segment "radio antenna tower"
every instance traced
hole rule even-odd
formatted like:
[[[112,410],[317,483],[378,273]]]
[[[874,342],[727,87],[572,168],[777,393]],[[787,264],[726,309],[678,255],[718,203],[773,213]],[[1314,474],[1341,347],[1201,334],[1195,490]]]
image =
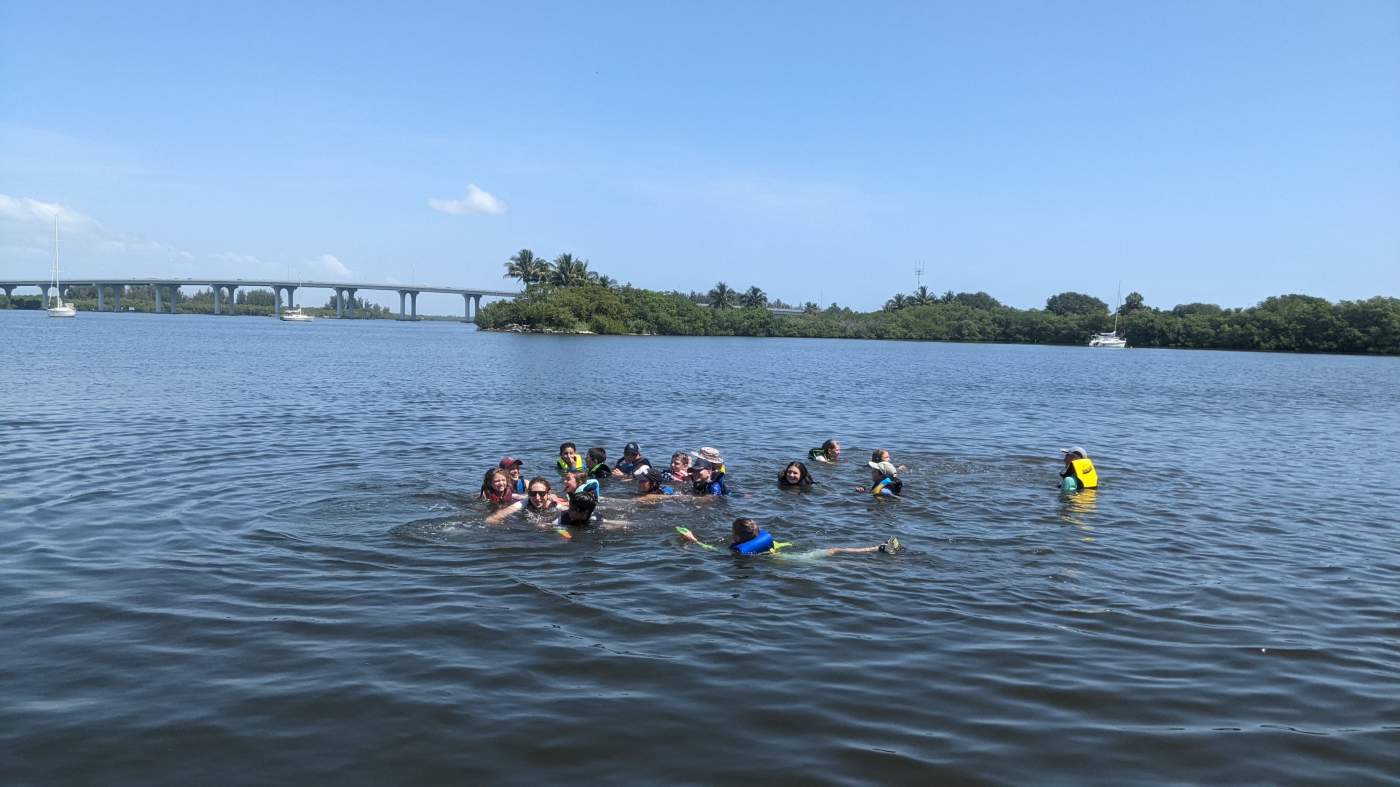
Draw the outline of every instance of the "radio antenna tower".
[[[922,276],[924,272],[924,267],[921,263],[915,266],[916,282],[916,287],[922,287]]]

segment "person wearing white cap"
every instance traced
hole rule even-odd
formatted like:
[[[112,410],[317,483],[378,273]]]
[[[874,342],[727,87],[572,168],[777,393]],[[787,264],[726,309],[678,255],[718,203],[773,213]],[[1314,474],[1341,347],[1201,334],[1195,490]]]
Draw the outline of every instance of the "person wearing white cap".
[[[872,452],[871,460],[867,463],[871,470],[871,484],[870,493],[877,496],[884,495],[897,496],[902,493],[902,480],[897,477],[898,470],[904,469],[902,465],[897,467],[892,463],[890,452],[884,449],[877,449]],[[857,486],[855,491],[866,492],[865,486]]]
[[[1096,470],[1083,447],[1078,446],[1062,449],[1064,464],[1064,468],[1060,474],[1061,479],[1060,486],[1063,491],[1077,491],[1085,489],[1092,489],[1098,487],[1098,480]]]

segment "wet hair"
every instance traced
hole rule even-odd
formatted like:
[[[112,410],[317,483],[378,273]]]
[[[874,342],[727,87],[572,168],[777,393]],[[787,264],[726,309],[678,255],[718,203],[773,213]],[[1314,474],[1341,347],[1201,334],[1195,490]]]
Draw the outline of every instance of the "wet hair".
[[[759,528],[755,520],[748,518],[736,518],[732,524],[732,535],[735,543],[741,543],[757,537],[759,533]]]
[[[643,482],[647,483],[651,488],[642,494],[654,494],[659,492],[664,479],[661,472],[654,469],[648,469],[646,473],[639,475],[637,478],[639,484]]]
[[[507,472],[499,467],[493,467],[486,472],[480,490],[479,497],[493,503],[506,503],[511,502],[514,490]],[[498,495],[492,487],[492,479],[497,476],[503,477],[507,484],[503,495]]]
[[[597,504],[597,498],[591,490],[575,491],[569,495],[569,510],[571,514],[576,512],[582,515],[582,519],[586,521],[592,516]]]
[[[588,449],[586,456],[586,463],[590,469],[600,463],[606,462],[607,458],[607,451],[602,447],[593,447]]]
[[[587,480],[587,474],[581,471],[570,471],[564,474],[564,478],[566,489],[568,481],[573,481],[575,490]]]
[[[535,484],[544,484],[546,492],[551,491],[550,481],[542,476],[536,476],[527,482],[526,487],[527,493]]]
[[[691,457],[685,451],[678,451],[671,456],[672,463],[679,458],[687,467],[691,465]]]
[[[871,461],[878,463],[883,461],[882,456],[886,453],[886,449],[881,448],[873,450],[871,457]]]
[[[564,452],[565,448],[571,448],[577,450],[576,445],[572,442],[565,442],[560,445],[559,449],[559,453],[561,456]]]
[[[829,459],[831,458],[833,449],[837,448],[839,442],[834,439],[827,439],[821,446],[821,451],[823,455]]]
[[[778,478],[778,483],[780,487],[809,486],[815,483],[808,469],[804,463],[799,461],[793,461],[788,464],[780,474]],[[799,480],[795,483],[791,482],[787,480],[787,471],[795,466],[799,469],[800,473]]]

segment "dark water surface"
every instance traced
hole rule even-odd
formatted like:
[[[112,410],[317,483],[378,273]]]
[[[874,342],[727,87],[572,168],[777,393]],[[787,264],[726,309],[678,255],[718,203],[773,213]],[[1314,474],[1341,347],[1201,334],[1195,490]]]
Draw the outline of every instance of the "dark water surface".
[[[10,784],[349,783],[930,783],[1388,782],[1400,772],[1400,364],[1395,359],[1048,347],[787,340],[483,335],[463,325],[92,314],[61,322],[32,312],[0,311],[0,516],[6,543],[0,554],[0,783]],[[489,528],[472,496],[486,468],[507,452],[544,471],[564,438],[610,450],[637,439],[652,459],[710,444],[726,453],[735,494],[726,500],[637,507],[623,483],[609,487],[600,510],[626,528],[564,540],[525,521]],[[814,470],[823,485],[808,495],[778,492],[777,471],[828,436],[842,440],[852,461],[885,446],[905,465],[906,498],[881,505],[851,489],[867,475],[861,462]],[[795,556],[742,559],[676,544],[676,523],[718,542],[739,514],[798,544]],[[1057,494],[1058,447],[1085,444],[1105,480],[1097,494]],[[893,534],[908,544],[904,553],[803,558],[804,549],[876,544]]]

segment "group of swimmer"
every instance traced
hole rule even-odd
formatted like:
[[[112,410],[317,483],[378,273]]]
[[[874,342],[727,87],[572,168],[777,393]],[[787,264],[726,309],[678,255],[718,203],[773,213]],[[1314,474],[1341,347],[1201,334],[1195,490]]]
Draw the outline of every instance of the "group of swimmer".
[[[558,535],[570,539],[574,529],[594,526],[611,527],[596,511],[604,480],[635,482],[637,502],[653,502],[681,494],[702,499],[728,495],[725,479],[728,471],[722,452],[712,447],[672,453],[667,469],[659,470],[643,455],[637,442],[626,443],[621,459],[609,467],[606,449],[594,446],[581,456],[573,442],[561,443],[555,464],[563,489],[557,492],[549,479],[539,474],[526,481],[521,460],[507,455],[484,475],[478,497],[496,509],[486,517],[487,524],[497,524],[518,513],[553,524]],[[856,491],[880,497],[899,497],[904,489],[899,473],[907,467],[893,463],[889,450],[876,449],[867,463],[871,474],[870,484],[855,487]],[[775,552],[791,544],[776,540],[749,518],[740,518],[733,522],[730,549],[742,555]],[[1096,471],[1084,448],[1078,446],[1062,450],[1064,467],[1060,475],[1060,489],[1069,492],[1098,487]],[[804,461],[789,462],[776,479],[780,488],[804,488],[817,484]],[[808,452],[809,461],[831,464],[840,463],[842,448],[837,440],[829,440]],[[894,552],[900,548],[899,539],[893,538],[877,546],[822,549],[823,554]],[[676,528],[683,541],[712,549],[683,527]]]

